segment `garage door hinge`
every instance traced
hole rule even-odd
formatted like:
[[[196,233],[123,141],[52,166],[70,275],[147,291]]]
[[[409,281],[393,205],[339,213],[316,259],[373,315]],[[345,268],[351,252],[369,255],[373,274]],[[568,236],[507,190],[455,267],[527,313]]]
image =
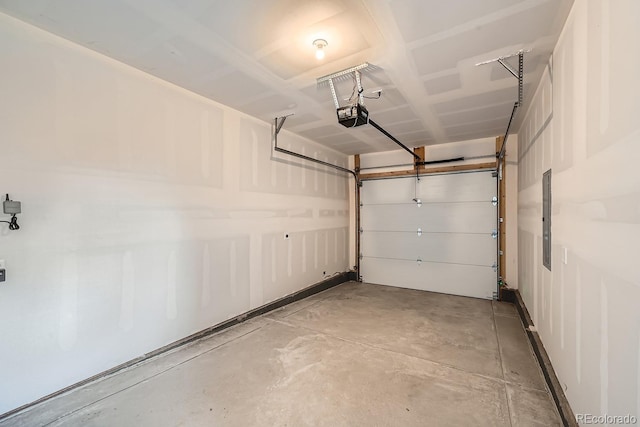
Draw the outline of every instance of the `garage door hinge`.
[[[496,272],[497,272],[497,263],[494,262],[491,267],[492,267],[493,271]]]
[[[359,255],[359,259],[362,260],[363,259],[363,255],[361,252]]]
[[[493,196],[491,201],[493,206],[497,206],[498,202],[498,200],[497,196]]]
[[[498,300],[499,296],[499,295],[497,291],[494,291],[493,294],[493,300]]]
[[[362,234],[364,230],[363,229],[361,226],[359,229],[360,234],[361,233]]]
[[[422,236],[422,230],[423,229],[419,228],[417,230],[417,235],[418,237]]]
[[[498,237],[498,233],[496,229],[494,229],[491,234],[491,236],[494,240],[495,239]]]

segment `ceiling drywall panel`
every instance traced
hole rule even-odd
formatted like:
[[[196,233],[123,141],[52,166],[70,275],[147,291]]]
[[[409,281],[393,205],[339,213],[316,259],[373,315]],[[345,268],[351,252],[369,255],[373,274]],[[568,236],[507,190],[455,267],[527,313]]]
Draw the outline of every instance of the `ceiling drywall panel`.
[[[456,90],[461,88],[461,80],[459,75],[456,71],[456,73],[428,79],[424,82],[424,85],[428,95],[437,95],[442,93],[451,91]]]
[[[500,12],[514,5],[522,2],[522,0],[494,0],[472,1],[456,1],[440,2],[436,4],[431,1],[415,0],[411,1],[401,0],[392,0],[390,6],[405,41],[410,42],[426,38],[445,31],[483,16],[493,13]]]
[[[205,0],[0,0],[0,11],[192,91],[271,123],[275,115],[295,113],[286,123],[285,128],[348,154],[388,150],[393,143],[371,129],[347,129],[337,124],[334,103],[328,85],[317,86],[315,79],[366,61],[371,66],[362,72],[363,96],[376,98],[375,90],[383,90],[380,99],[364,99],[372,118],[408,146],[439,143],[503,134],[509,119],[510,107],[517,99],[517,81],[497,63],[480,66],[476,63],[526,49],[524,106],[541,76],[571,6],[573,0],[454,0],[447,2],[428,0],[242,0],[229,2]],[[353,76],[349,75],[335,82],[340,105],[356,101]],[[313,39],[324,38],[328,43],[324,60],[316,60]],[[514,132],[520,122],[516,117]]]

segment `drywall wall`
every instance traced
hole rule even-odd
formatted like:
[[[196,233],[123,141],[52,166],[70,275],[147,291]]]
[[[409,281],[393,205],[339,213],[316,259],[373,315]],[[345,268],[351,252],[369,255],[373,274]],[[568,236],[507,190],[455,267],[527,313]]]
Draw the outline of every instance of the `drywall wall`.
[[[0,223],[0,258],[6,261],[7,281],[0,285],[0,414],[143,354],[348,269],[348,188],[353,179],[334,170],[284,158],[271,160],[271,126],[8,17],[0,14],[0,52],[2,75],[0,82],[0,191],[22,202],[19,231],[10,231]],[[279,139],[281,146],[346,167],[348,158],[282,130]]]
[[[518,273],[517,268],[518,253],[517,220],[518,211],[517,206],[517,185],[518,181],[517,162],[517,156],[518,140],[517,135],[511,135],[507,143],[506,156],[507,164],[505,174],[507,195],[506,216],[506,270],[505,278],[510,287],[517,288]],[[425,153],[426,161],[434,161],[462,157],[466,160],[443,164],[436,164],[428,167],[475,164],[492,162],[496,162],[496,138],[482,138],[445,144],[431,145],[425,147]],[[411,169],[413,160],[410,154],[403,150],[394,150],[386,152],[372,153],[360,155],[360,164],[363,174],[370,173],[398,171]],[[509,118],[505,117],[505,130]]]
[[[519,288],[575,414],[640,416],[640,270],[638,263],[640,239],[640,85],[637,76],[640,60],[636,54],[640,36],[640,2],[629,0],[592,0],[576,2],[519,132]],[[551,272],[542,265],[542,175],[552,169]]]

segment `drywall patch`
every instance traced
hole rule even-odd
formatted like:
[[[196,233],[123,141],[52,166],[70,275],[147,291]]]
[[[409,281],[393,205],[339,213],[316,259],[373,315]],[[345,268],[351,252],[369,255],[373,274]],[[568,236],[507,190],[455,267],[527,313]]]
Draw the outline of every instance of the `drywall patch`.
[[[229,273],[229,279],[230,293],[233,298],[237,298],[238,292],[237,269],[237,248],[236,241],[232,240],[229,245],[229,261],[228,265]]]
[[[211,296],[211,278],[210,257],[210,253],[209,244],[205,243],[203,248],[202,255],[202,269],[201,292],[201,299],[200,297],[201,308],[206,308],[210,304]]]
[[[605,134],[609,128],[610,100],[610,69],[611,65],[610,56],[610,7],[608,1],[600,1],[601,12],[600,31],[601,31],[600,50],[601,55],[600,62],[600,115],[599,126],[600,134]]]
[[[257,139],[253,133],[250,144],[251,146],[250,153],[252,166],[250,171],[251,179],[251,184],[253,188],[257,187],[258,183],[258,174],[259,170],[258,155],[258,143]]]
[[[302,234],[302,244],[301,242],[302,248],[302,257],[301,255],[302,261],[302,273],[306,273],[307,271],[307,252],[308,254],[307,247],[307,233]]]
[[[128,250],[123,254],[122,261],[122,274],[121,297],[121,301],[119,325],[120,329],[127,332],[133,328],[133,324],[135,301],[135,274],[133,262],[133,256],[132,251]]]
[[[317,270],[319,265],[319,231],[315,231],[314,234],[314,248],[313,252],[314,256],[314,270]]]
[[[558,284],[559,288],[559,305],[560,317],[559,321],[560,335],[560,346],[563,351],[565,348],[565,302],[566,284],[565,284],[567,265],[559,262],[557,263],[560,267],[561,271],[560,279]],[[557,254],[560,251],[556,251]]]
[[[61,349],[66,350],[73,348],[77,340],[78,316],[78,284],[79,280],[78,275],[77,256],[74,252],[64,256],[61,280],[62,280],[61,299],[59,310],[60,314],[59,333],[58,341]]]
[[[608,319],[608,301],[607,288],[603,280],[600,281],[600,329],[601,333],[600,340],[600,410],[602,414],[608,414],[609,375],[609,360]]]
[[[170,320],[176,319],[177,315],[177,306],[176,283],[176,271],[177,263],[175,250],[171,250],[167,260],[167,279],[166,284],[167,288],[166,295],[166,318]]]
[[[322,232],[324,240],[324,262],[323,266],[325,267],[329,265],[329,232],[330,231],[326,230]]]
[[[582,360],[581,356],[582,352],[582,345],[581,341],[582,333],[582,288],[581,273],[579,268],[576,273],[576,295],[575,299],[576,311],[576,333],[575,337],[576,341],[576,361],[575,365],[576,373],[577,383],[581,385]]]
[[[293,273],[292,258],[293,255],[292,251],[293,249],[292,244],[292,240],[294,239],[288,238],[286,244],[287,242],[287,273],[288,277],[291,277]]]
[[[210,139],[211,139],[209,129],[209,112],[205,110],[201,112],[200,129],[201,157],[200,155],[201,163],[201,170],[202,176],[205,181],[209,178],[210,174]]]

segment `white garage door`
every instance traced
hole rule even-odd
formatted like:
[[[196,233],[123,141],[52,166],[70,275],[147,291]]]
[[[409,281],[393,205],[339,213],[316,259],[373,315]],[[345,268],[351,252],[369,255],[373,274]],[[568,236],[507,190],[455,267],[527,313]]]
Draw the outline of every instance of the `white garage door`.
[[[496,180],[490,171],[422,176],[417,183],[415,177],[399,178],[364,181],[361,190],[361,276],[365,282],[489,299],[493,298],[497,287],[496,261],[497,257],[497,233]],[[420,199],[421,203],[415,202],[414,198]]]

